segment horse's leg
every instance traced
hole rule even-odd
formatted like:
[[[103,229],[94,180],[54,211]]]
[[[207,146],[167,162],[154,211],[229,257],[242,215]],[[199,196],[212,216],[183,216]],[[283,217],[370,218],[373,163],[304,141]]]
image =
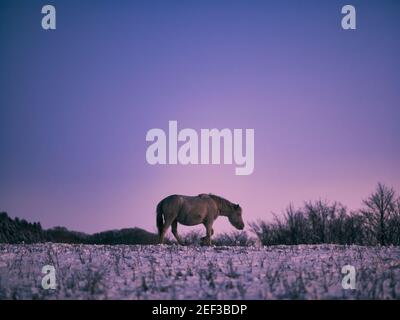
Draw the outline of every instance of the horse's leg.
[[[172,232],[178,243],[178,244],[183,245],[183,243],[180,238],[178,234],[177,227],[178,222],[176,218],[172,223],[171,228],[172,226]]]
[[[204,223],[206,230],[206,235],[203,239],[202,237],[202,243],[206,245],[211,245],[211,237],[213,234],[213,230],[212,225],[213,221],[208,221]]]
[[[166,219],[162,228],[162,230],[160,234],[159,243],[161,244],[165,243],[164,242],[165,235],[172,222],[172,221],[169,220],[171,219]]]
[[[207,232],[207,239],[206,237],[207,242],[206,244],[210,246],[211,244],[211,238],[213,234],[213,232],[212,225],[210,224],[208,224],[206,228]]]

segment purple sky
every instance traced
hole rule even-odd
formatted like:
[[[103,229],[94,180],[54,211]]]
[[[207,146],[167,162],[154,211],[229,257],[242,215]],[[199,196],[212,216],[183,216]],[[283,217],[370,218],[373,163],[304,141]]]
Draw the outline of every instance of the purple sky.
[[[400,40],[400,1],[350,1],[357,8],[357,31],[343,31],[340,26],[342,1],[182,1],[51,1],[57,8],[57,31],[41,30],[41,1],[6,1],[0,3],[0,210],[31,221],[40,221],[45,228],[60,225],[87,232],[138,226],[155,232],[155,205],[165,196],[176,193],[187,194],[214,192],[242,205],[246,221],[271,218],[271,212],[279,213],[291,202],[296,205],[318,198],[341,201],[350,208],[357,209],[379,180],[400,190]],[[167,129],[169,120],[178,120],[178,128],[255,128],[255,170],[251,176],[234,176],[234,165],[176,166],[149,166],[145,159],[147,131],[152,128]],[[216,231],[233,229],[223,217],[216,224]]]

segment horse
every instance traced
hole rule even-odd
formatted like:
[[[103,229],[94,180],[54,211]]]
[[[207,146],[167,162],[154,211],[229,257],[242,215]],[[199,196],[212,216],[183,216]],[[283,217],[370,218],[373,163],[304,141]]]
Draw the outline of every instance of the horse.
[[[196,196],[175,195],[177,194],[166,197],[159,202],[156,209],[157,215],[156,221],[158,230],[159,243],[163,245],[166,232],[171,225],[173,235],[179,244],[184,245],[177,231],[177,227],[178,223],[188,226],[192,226],[200,224],[204,225],[206,229],[206,236],[201,239],[202,244],[211,245],[211,237],[214,232],[212,226],[215,220],[220,216],[226,216],[234,227],[240,231],[245,227],[242,217],[242,209],[239,204],[235,204],[219,196],[212,194],[200,194]]]

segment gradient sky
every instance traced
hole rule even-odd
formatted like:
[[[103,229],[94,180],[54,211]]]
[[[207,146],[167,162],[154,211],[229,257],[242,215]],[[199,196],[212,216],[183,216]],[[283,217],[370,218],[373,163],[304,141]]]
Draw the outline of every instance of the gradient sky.
[[[214,192],[242,205],[246,221],[271,218],[273,212],[279,214],[290,203],[301,206],[304,200],[326,199],[340,201],[352,209],[357,209],[379,180],[400,191],[400,40],[400,1],[256,1],[252,0],[176,1],[23,1],[7,0],[0,3],[0,210],[31,221],[40,221],[45,228],[59,225],[86,232],[136,226],[155,231],[155,205],[165,196],[176,193],[187,194]],[[152,166],[145,163],[146,133],[151,128],[167,128],[169,120],[178,120],[178,128],[255,128],[255,170],[251,176],[234,176],[234,165]],[[57,31],[44,31],[41,27],[41,6],[52,3],[57,8]],[[341,6],[352,3],[357,9],[357,30],[345,31],[341,29]],[[233,230],[223,217],[215,225],[217,231]]]

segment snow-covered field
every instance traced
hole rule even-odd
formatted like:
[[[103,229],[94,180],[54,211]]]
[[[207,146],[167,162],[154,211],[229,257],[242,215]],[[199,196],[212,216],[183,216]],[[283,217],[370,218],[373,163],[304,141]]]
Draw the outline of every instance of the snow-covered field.
[[[369,247],[326,245],[279,246],[258,248],[224,247],[138,246],[103,246],[54,244],[12,245],[0,244],[0,299],[400,299],[400,247]],[[356,272],[356,289],[343,290],[341,282],[344,276],[341,272],[343,265],[354,265]],[[54,266],[57,289],[42,289],[42,268],[45,264]]]

